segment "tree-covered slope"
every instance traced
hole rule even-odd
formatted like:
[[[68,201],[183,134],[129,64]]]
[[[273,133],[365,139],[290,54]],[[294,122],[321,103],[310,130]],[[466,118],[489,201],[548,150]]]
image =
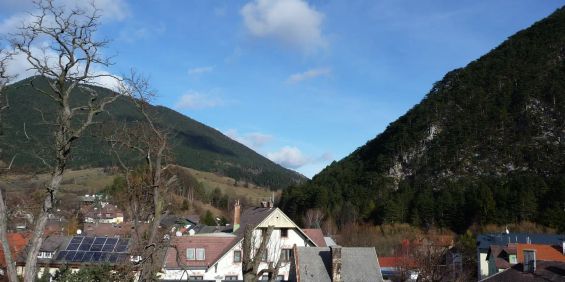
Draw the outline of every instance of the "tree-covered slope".
[[[459,231],[474,223],[505,223],[524,220],[535,220],[548,225],[564,228],[565,208],[565,9],[561,8],[549,17],[514,35],[492,51],[463,68],[449,72],[443,79],[435,84],[425,98],[376,137],[339,162],[333,163],[306,184],[285,191],[282,203],[285,210],[299,220],[306,207],[321,207],[342,224],[359,218],[379,222],[409,222],[414,224],[447,226]]]
[[[177,164],[200,170],[219,173],[240,180],[247,181],[273,188],[284,188],[289,185],[303,182],[305,178],[301,175],[276,164],[243,145],[229,138],[216,130],[166,107],[152,106],[150,110],[154,113],[158,125],[168,132],[172,152],[171,156]],[[52,114],[54,108],[53,101],[45,95],[38,93],[31,84],[41,89],[47,89],[46,81],[39,77],[32,77],[10,85],[5,91],[9,99],[10,108],[3,113],[3,124],[2,132],[4,136],[1,146],[3,150],[2,161],[8,162],[15,154],[14,169],[34,169],[41,168],[42,164],[38,156],[46,155],[51,148],[52,136],[49,129],[50,125],[47,121],[55,120]],[[143,120],[140,115],[126,99],[120,98],[108,107],[108,112],[98,116],[99,125],[94,127],[88,136],[80,140],[75,147],[73,158],[71,163],[73,167],[97,167],[113,165],[115,161],[111,156],[109,148],[98,135],[100,131],[117,130],[124,121],[130,122]],[[95,87],[103,95],[111,95],[111,90]],[[73,97],[78,100],[87,99],[86,95],[79,93]]]

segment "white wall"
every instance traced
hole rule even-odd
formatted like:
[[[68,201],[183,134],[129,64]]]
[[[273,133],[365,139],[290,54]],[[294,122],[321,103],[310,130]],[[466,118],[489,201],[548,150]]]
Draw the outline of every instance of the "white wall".
[[[206,270],[169,270],[165,269],[161,278],[174,280],[185,279],[189,276],[203,276],[204,280],[212,280],[221,281],[227,276],[237,275],[238,279],[242,280],[242,262],[234,262],[234,250],[241,250],[241,241],[220,258],[217,263]],[[281,249],[292,249],[294,244],[298,246],[307,246],[307,239],[299,232],[294,228],[288,230],[288,238],[281,238],[281,234],[280,229],[275,229],[272,234],[268,246],[268,261],[274,261],[279,258]],[[278,275],[284,275],[285,279],[288,279],[290,268],[290,262],[283,264]],[[261,238],[261,231],[255,229],[254,238]],[[260,269],[266,268],[268,263],[261,263]],[[258,248],[261,240],[257,240],[256,247]]]

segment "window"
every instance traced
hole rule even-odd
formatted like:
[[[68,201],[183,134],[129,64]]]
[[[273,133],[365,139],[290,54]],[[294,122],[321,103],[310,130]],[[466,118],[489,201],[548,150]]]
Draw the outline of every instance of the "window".
[[[293,251],[292,249],[282,249],[281,252],[281,257],[280,257],[283,262],[287,262],[291,260],[293,256],[292,257]]]
[[[260,281],[268,281],[269,280],[268,275],[264,275],[260,277],[259,280]]]
[[[284,275],[277,275],[276,280],[277,281],[284,281]]]
[[[268,251],[266,248],[261,259],[261,261],[266,262],[267,262],[268,255]]]
[[[235,250],[234,253],[234,262],[241,262],[241,251],[239,250]]]
[[[196,248],[196,260],[205,260],[205,249],[203,248]]]
[[[509,260],[510,264],[517,264],[517,260],[516,255],[509,255]]]
[[[187,260],[195,260],[195,249],[193,248],[187,248],[187,254],[186,252]]]
[[[225,281],[236,281],[238,280],[238,276],[236,275],[234,276],[225,276],[224,282]]]
[[[189,276],[188,280],[192,281],[197,280],[203,280],[203,276]]]
[[[282,228],[280,232],[281,232],[281,237],[286,238],[288,237],[288,228]]]

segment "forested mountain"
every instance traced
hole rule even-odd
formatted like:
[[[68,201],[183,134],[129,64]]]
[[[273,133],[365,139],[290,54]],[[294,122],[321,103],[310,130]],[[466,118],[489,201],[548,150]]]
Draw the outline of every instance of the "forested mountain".
[[[461,233],[472,224],[498,223],[502,224],[528,220],[565,230],[565,204],[565,8],[561,8],[549,17],[514,35],[492,51],[463,68],[451,71],[440,81],[436,83],[422,101],[397,120],[389,125],[386,130],[339,162],[334,162],[306,184],[288,189],[284,192],[281,204],[285,211],[299,220],[308,208],[322,208],[341,225],[358,219],[377,223],[390,222],[408,222],[416,225],[448,227]]]
[[[265,187],[282,188],[303,182],[305,177],[295,172],[279,166],[245,146],[229,138],[216,130],[166,107],[158,106],[151,106],[150,111],[155,114],[157,125],[167,131],[170,138],[172,156],[176,164],[208,172],[217,172],[235,179],[254,183]],[[0,145],[3,150],[2,159],[7,164],[15,154],[14,170],[34,171],[44,167],[39,157],[51,149],[52,135],[49,130],[50,124],[44,121],[54,120],[53,113],[54,103],[51,99],[35,90],[31,83],[40,89],[48,89],[45,79],[39,77],[32,77],[13,84],[5,89],[11,107],[3,113],[3,120],[1,132],[5,137]],[[115,164],[108,146],[100,137],[100,132],[119,130],[124,122],[142,121],[143,119],[133,106],[123,97],[107,107],[108,111],[98,116],[99,125],[93,127],[89,135],[81,139],[73,152],[72,167],[101,167]],[[109,89],[94,87],[102,96],[112,94]],[[88,99],[86,93],[78,93],[72,96],[79,100]]]

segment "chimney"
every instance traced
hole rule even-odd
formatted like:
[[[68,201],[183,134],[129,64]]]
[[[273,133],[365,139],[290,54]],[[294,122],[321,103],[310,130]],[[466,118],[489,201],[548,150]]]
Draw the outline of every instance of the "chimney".
[[[234,207],[234,217],[233,228],[233,232],[235,232],[238,228],[239,230],[240,224],[241,209],[240,205],[239,200],[236,200]]]
[[[341,276],[342,262],[341,250],[341,246],[337,245],[330,247],[331,257],[332,260],[331,271],[332,282],[341,282],[342,280]]]

